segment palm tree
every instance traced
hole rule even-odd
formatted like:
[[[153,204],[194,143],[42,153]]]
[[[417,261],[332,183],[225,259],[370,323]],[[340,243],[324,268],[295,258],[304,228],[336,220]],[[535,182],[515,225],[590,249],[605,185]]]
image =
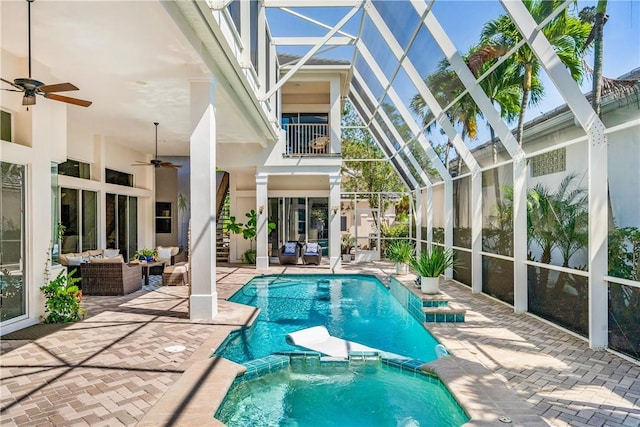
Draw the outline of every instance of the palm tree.
[[[575,17],[571,16],[565,9],[549,22],[542,31],[561,60],[576,81],[581,81],[583,70],[581,61],[584,43],[590,31],[589,25]],[[502,15],[495,19],[485,24],[481,33],[480,49],[468,61],[471,72],[477,73],[484,64],[504,55],[514,46],[521,41],[522,36],[509,16]],[[525,115],[528,106],[535,105],[538,101],[533,90],[535,83],[539,78],[541,65],[528,44],[524,44],[513,55],[514,59],[518,66],[521,77],[521,95],[517,134],[517,141],[522,145]],[[537,22],[541,22],[561,3],[557,0],[522,0],[525,6]]]
[[[602,82],[603,52],[603,34],[604,26],[608,19],[608,15],[606,14],[607,0],[598,0],[597,6],[586,7],[580,11],[579,16],[585,22],[593,24],[591,31],[584,45],[585,50],[593,41],[594,47],[593,82],[592,86],[592,105],[596,113],[600,116],[601,112]]]
[[[465,89],[447,60],[443,58],[438,64],[436,71],[425,78],[425,83],[441,107],[445,107],[461,94]],[[467,94],[445,112],[451,123],[460,125],[462,138],[476,139],[478,130],[477,117],[481,112],[471,97]],[[409,106],[412,111],[421,117],[423,126],[427,132],[432,132],[436,122],[432,122],[434,115],[420,94],[415,94],[412,99]],[[449,158],[452,145],[449,139],[444,147],[440,146],[433,147],[441,158],[447,170],[449,170]],[[440,128],[440,133],[444,135],[444,131]]]

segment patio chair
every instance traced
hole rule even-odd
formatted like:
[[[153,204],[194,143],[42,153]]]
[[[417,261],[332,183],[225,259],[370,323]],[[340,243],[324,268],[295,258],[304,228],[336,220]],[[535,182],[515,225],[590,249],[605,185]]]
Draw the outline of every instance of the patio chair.
[[[311,150],[316,153],[326,153],[326,147],[328,146],[330,139],[328,136],[320,136],[313,139],[309,142],[309,146]]]
[[[299,256],[298,242],[293,241],[289,241],[283,245],[280,249],[279,254],[279,261],[281,265],[288,264],[297,264]]]
[[[302,255],[304,264],[311,264],[320,265],[321,261],[322,253],[322,247],[317,243],[307,243],[303,249]]]

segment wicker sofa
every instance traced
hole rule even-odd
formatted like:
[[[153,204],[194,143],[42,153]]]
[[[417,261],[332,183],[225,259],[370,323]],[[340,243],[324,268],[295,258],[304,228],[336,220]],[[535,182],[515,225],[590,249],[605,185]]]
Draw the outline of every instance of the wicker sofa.
[[[80,275],[82,279],[82,292],[86,295],[124,295],[141,289],[142,279],[142,269],[140,264],[136,264],[130,265],[123,262],[92,262],[79,265]]]

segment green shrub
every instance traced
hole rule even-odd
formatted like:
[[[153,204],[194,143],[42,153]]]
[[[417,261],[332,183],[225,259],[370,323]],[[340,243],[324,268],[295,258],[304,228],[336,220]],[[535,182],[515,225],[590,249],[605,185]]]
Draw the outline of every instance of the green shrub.
[[[44,323],[65,323],[78,321],[85,317],[85,309],[79,305],[83,294],[75,284],[81,280],[72,276],[76,270],[74,268],[68,276],[65,270],[61,271],[56,278],[40,288],[43,291],[46,298]]]

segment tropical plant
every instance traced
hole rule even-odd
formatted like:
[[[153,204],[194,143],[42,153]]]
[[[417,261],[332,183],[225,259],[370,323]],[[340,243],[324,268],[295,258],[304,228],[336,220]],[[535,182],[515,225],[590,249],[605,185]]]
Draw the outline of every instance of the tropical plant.
[[[183,227],[182,240],[182,244],[187,238],[188,218],[185,218],[185,215],[188,208],[188,202],[187,198],[183,193],[179,193],[177,201],[179,211],[181,215],[180,219]],[[183,246],[187,246],[184,243]]]
[[[397,263],[409,264],[414,254],[414,244],[411,240],[394,240],[387,248],[385,255],[391,261]]]
[[[76,270],[74,269],[68,275],[64,269],[60,272],[56,278],[40,288],[43,292],[46,298],[45,305],[45,315],[43,319],[43,323],[65,323],[78,321],[85,317],[86,312],[84,308],[79,305],[82,297],[82,293],[79,288],[74,284],[82,280],[73,276]]]
[[[417,273],[420,277],[438,277],[442,274],[449,268],[454,268],[458,267],[452,249],[444,249],[439,247],[435,247],[429,251],[424,249],[418,256],[413,256],[410,261],[410,265]]]
[[[556,191],[552,193],[545,185],[537,184],[531,191],[531,197],[535,202],[529,211],[531,227],[530,231],[532,240],[538,243],[542,250],[540,263],[551,263],[551,253],[554,248],[560,249],[563,257],[563,267],[569,267],[569,259],[579,250],[587,246],[588,240],[588,216],[587,205],[588,195],[585,188],[577,187],[576,181],[577,175],[569,174],[561,181]]]
[[[245,262],[252,264],[256,262],[256,251],[253,247],[253,243],[257,236],[257,221],[258,215],[256,211],[252,209],[252,210],[244,215],[249,219],[245,224],[237,222],[235,216],[231,216],[227,225],[229,231],[235,234],[241,234],[245,240],[249,240],[250,244],[250,248],[242,254]],[[272,222],[267,222],[267,235],[276,228],[276,224]]]
[[[342,254],[350,254],[352,249],[355,245],[356,241],[355,237],[349,234],[343,234],[341,238],[341,250]]]
[[[590,31],[590,26],[586,23],[571,15],[566,8],[552,19],[542,28],[542,32],[550,43],[558,56],[576,81],[580,81],[583,74],[582,59],[584,43]],[[468,64],[472,72],[476,75],[484,64],[494,62],[496,58],[503,56],[522,40],[522,36],[512,19],[507,15],[503,15],[485,24],[481,33],[480,47],[469,59]],[[525,116],[528,106],[534,105],[539,101],[532,90],[535,82],[539,80],[541,65],[529,45],[525,43],[512,55],[518,66],[518,72],[521,77],[522,86],[517,133],[517,141],[522,145]],[[524,4],[536,22],[541,22],[545,19],[558,7],[562,7],[560,0],[523,0]]]
[[[620,278],[637,281],[640,281],[640,230],[636,227],[625,227],[621,228],[617,228],[609,235],[608,246],[609,275]]]

